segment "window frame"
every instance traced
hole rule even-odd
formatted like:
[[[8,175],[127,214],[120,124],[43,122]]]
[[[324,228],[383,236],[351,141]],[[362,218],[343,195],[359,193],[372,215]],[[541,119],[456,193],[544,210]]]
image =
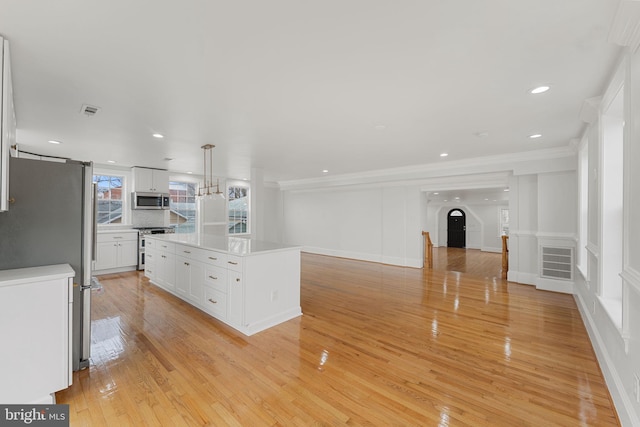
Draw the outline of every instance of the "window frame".
[[[226,206],[226,224],[227,222],[226,231],[227,235],[232,236],[245,236],[251,234],[251,188],[250,183],[243,181],[228,180],[226,184],[227,205]],[[230,204],[232,200],[230,192],[232,188],[241,188],[246,189],[246,214],[244,219],[245,229],[243,232],[232,232],[230,226],[231,221],[229,220],[231,208]]]
[[[99,188],[98,185],[97,177],[109,177],[110,181],[115,178],[120,180],[121,204],[121,209],[120,222],[115,222],[99,223],[97,217],[94,219],[99,227],[116,227],[130,224],[129,223],[128,206],[127,189],[127,175],[117,171],[99,170],[94,169],[92,175],[92,181],[96,186],[96,191]],[[96,216],[99,213],[97,205],[100,200],[115,201],[119,199],[98,199],[96,194]],[[108,190],[112,190],[111,184]],[[98,194],[99,190],[95,192]]]
[[[182,180],[176,180],[170,179],[169,182],[170,204],[169,223],[171,227],[176,224],[175,228],[176,232],[195,233],[198,229],[198,224],[199,216],[197,200],[196,196],[198,189],[198,184],[194,182],[190,181]],[[180,185],[191,186],[193,190],[193,197],[194,212],[193,221],[193,231],[180,231],[180,224],[178,224],[171,222],[171,214],[173,210],[171,206],[173,202],[174,195],[172,193],[172,185]],[[191,196],[185,195],[186,198]],[[181,197],[178,194],[177,197]],[[186,222],[189,223],[188,219]]]

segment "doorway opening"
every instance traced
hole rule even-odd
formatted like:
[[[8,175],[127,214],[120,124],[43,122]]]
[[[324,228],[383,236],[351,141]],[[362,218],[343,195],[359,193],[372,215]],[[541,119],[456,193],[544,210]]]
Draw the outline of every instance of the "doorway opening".
[[[460,209],[456,208],[449,211],[447,215],[447,247],[462,248],[466,248],[466,213]]]

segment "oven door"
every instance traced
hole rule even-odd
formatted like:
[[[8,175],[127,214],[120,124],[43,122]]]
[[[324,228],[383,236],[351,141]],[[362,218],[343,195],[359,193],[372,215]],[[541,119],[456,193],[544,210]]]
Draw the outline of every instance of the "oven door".
[[[143,234],[139,234],[138,239],[138,260],[137,269],[140,270],[144,270],[145,266],[145,237]]]

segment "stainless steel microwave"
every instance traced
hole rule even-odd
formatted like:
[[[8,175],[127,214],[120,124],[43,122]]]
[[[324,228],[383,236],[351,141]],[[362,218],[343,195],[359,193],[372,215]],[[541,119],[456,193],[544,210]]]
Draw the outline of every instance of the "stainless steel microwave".
[[[169,209],[170,195],[166,193],[137,192],[136,192],[132,192],[132,209],[142,210],[143,209],[151,210],[156,209]]]

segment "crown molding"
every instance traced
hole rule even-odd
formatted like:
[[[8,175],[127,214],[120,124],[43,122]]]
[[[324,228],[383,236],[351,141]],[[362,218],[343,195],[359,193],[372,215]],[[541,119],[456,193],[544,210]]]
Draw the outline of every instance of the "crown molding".
[[[579,115],[580,119],[585,123],[592,124],[596,122],[598,118],[599,114],[599,106],[602,100],[602,96],[599,96],[586,99],[583,101]]]
[[[352,185],[383,184],[418,184],[425,183],[429,178],[462,176],[467,176],[466,180],[469,184],[469,176],[499,172],[510,173],[523,164],[532,165],[538,162],[564,158],[576,157],[575,147],[569,145],[561,147],[473,158],[454,161],[448,161],[396,168],[375,170],[365,172],[296,180],[278,181],[281,190],[289,190],[327,188]]]
[[[608,41],[621,46],[629,47],[631,52],[635,52],[640,45],[640,0],[620,0],[618,8],[609,33]]]

